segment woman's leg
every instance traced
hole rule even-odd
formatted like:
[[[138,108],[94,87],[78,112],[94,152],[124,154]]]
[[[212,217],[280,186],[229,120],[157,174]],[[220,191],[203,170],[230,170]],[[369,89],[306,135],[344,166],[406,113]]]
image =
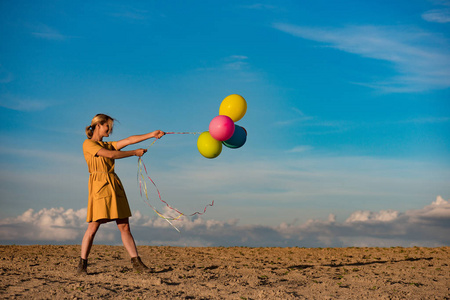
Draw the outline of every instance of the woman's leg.
[[[81,258],[86,260],[88,258],[93,242],[96,233],[99,227],[102,223],[103,222],[93,221],[95,222],[90,222],[83,238],[81,248]]]
[[[131,233],[128,218],[124,218],[126,219],[121,219],[115,220],[121,233],[123,243],[131,258],[131,262],[133,266],[133,269],[137,272],[144,272],[146,273],[151,271],[141,260],[138,254],[134,239]]]
[[[139,255],[138,254],[134,239],[131,233],[128,218],[123,218],[125,219],[117,219],[116,222],[121,234],[122,241],[131,258],[137,257]]]

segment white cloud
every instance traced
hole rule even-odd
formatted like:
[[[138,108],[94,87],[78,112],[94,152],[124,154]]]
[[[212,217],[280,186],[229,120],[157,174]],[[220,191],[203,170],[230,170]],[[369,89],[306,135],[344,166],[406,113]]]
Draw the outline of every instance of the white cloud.
[[[184,217],[179,221],[173,221],[182,233],[177,232],[162,218],[146,216],[137,211],[130,220],[133,234],[140,244],[153,245],[194,246],[243,246],[260,247],[278,246],[325,247],[358,246],[410,246],[414,245],[427,246],[450,245],[450,238],[447,233],[450,228],[450,202],[439,196],[433,203],[421,209],[411,210],[404,213],[391,210],[385,210],[377,212],[354,212],[345,222],[338,222],[332,213],[325,221],[312,219],[298,225],[283,223],[277,226],[241,225],[234,219],[223,221]],[[71,209],[51,208],[38,211],[28,210],[18,217],[0,220],[0,238],[3,242],[24,244],[33,243],[80,243],[86,227],[85,221],[86,209],[81,209],[76,211]],[[114,224],[110,223],[101,227],[95,241],[113,244],[120,244],[120,236]]]
[[[273,10],[278,9],[278,7],[273,5],[261,3],[254,3],[256,4],[246,5],[242,6],[243,8],[257,10]]]
[[[333,48],[365,57],[391,62],[399,75],[379,82],[369,83],[356,83],[389,92],[407,92],[446,88],[450,86],[450,56],[447,50],[450,46],[446,40],[435,34],[429,33],[416,28],[400,27],[365,26],[352,26],[341,28],[318,28],[299,26],[283,23],[274,23],[274,28],[300,38],[312,40],[326,44]]]
[[[277,126],[289,126],[297,123],[310,121],[314,119],[314,117],[310,116],[308,116],[305,114],[299,109],[295,107],[294,107],[288,112],[291,116],[286,119],[282,121],[279,121],[274,124]]]
[[[247,61],[249,57],[242,55],[232,55],[232,56],[225,58],[225,62],[224,66],[223,66],[225,70],[239,71],[244,69],[249,66]]]
[[[450,202],[445,200],[439,195],[436,201],[430,205],[418,210],[411,210],[404,213],[391,210],[385,210],[377,212],[354,212],[344,223],[338,223],[331,219],[325,221],[311,220],[301,225],[291,225],[283,224],[280,227],[280,233],[284,234],[288,237],[298,236],[304,241],[309,241],[314,240],[314,236],[317,236],[316,241],[321,237],[323,241],[327,240],[331,242],[325,246],[401,246],[424,245],[433,246],[450,244],[450,239],[447,234],[450,227]]]
[[[126,19],[134,21],[140,21],[145,20],[149,18],[149,11],[147,10],[135,8],[130,6],[123,5],[116,7],[117,11],[109,13],[110,16]]]
[[[398,216],[398,211],[388,210],[386,211],[375,212],[367,211],[357,211],[351,214],[351,216],[345,221],[346,223],[359,222],[379,221],[386,222],[391,221],[397,218]]]
[[[53,208],[47,209],[45,208],[35,213],[33,209],[29,209],[19,216],[15,218],[7,218],[0,221],[0,235],[2,241],[12,241],[24,242],[31,241],[35,242],[48,241],[73,241],[79,238],[81,233],[80,229],[86,217],[86,209],[75,210],[71,209],[66,210],[62,208]]]
[[[36,25],[32,33],[32,35],[38,38],[40,38],[50,40],[65,40],[67,37],[55,29],[47,25],[43,24],[40,24]]]
[[[289,153],[300,153],[309,151],[313,149],[313,147],[308,145],[300,145],[298,146],[297,146],[287,151]]]
[[[243,55],[233,55],[228,58],[233,59],[240,60],[244,60],[248,59],[248,57]]]
[[[29,112],[30,111],[40,111],[46,109],[52,105],[47,101],[36,99],[30,99],[17,97],[5,94],[0,95],[0,107],[8,108],[12,110]]]
[[[438,220],[442,220],[448,222],[450,221],[449,217],[450,215],[450,202],[446,201],[439,195],[436,200],[432,204],[425,207],[421,210],[417,211],[414,210],[405,212],[407,216],[416,220],[422,220],[424,221],[429,220],[432,222]]]
[[[450,22],[450,9],[448,8],[441,8],[443,9],[438,9],[430,10],[422,14],[422,18],[427,21],[429,22],[446,23]]]
[[[444,123],[445,123],[450,121],[450,117],[424,117],[422,118],[417,118],[401,121],[397,122],[400,123],[404,123],[423,124]]]
[[[208,79],[213,78],[211,73],[209,72],[213,72],[215,77],[216,75],[224,76],[223,79],[219,79],[219,81],[228,80],[232,79],[234,81],[244,83],[260,81],[264,73],[254,69],[254,68],[249,62],[249,58],[245,55],[237,54],[225,57],[224,57],[217,61],[211,63],[207,63],[203,66],[195,69],[196,73],[200,72],[203,75],[208,75]],[[192,73],[190,76],[192,77]]]

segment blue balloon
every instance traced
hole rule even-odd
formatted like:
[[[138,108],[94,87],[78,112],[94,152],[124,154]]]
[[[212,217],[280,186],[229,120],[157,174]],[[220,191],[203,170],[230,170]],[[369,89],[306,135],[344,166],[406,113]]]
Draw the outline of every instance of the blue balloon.
[[[231,138],[227,140],[222,142],[226,147],[234,149],[242,147],[245,143],[247,138],[247,131],[242,127],[238,125],[235,125],[235,129],[234,133]]]

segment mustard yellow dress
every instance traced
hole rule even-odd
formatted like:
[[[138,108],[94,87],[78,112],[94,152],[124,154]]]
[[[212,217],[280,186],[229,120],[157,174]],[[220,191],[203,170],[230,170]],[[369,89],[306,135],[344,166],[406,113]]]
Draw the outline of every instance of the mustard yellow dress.
[[[88,187],[89,191],[87,214],[87,222],[97,221],[101,219],[106,219],[110,220],[130,217],[131,213],[127,198],[122,183],[114,171],[115,161],[112,159],[95,155],[102,148],[109,150],[116,150],[117,142],[111,142],[93,141],[87,138],[83,144],[83,151],[90,175]]]

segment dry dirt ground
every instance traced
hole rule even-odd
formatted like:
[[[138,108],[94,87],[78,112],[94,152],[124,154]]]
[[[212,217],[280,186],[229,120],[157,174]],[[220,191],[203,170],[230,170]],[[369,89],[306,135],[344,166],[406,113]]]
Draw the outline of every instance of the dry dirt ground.
[[[138,246],[142,260],[154,271],[149,274],[134,273],[124,247],[94,245],[90,256],[87,276],[76,276],[75,271],[80,250],[80,246],[0,246],[0,298],[17,299],[206,299],[450,299],[450,247],[430,248],[305,248],[251,248],[237,247],[191,248],[156,246]]]

